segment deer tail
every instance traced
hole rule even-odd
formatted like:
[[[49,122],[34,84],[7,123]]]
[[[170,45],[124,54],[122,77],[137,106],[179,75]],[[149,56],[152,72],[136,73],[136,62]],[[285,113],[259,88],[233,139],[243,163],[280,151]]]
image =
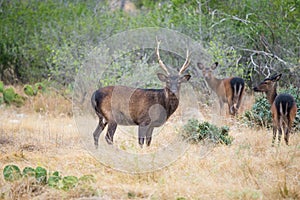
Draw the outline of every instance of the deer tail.
[[[291,95],[287,94],[280,94],[280,95],[276,97],[275,102],[276,109],[278,113],[278,115],[283,121],[286,125],[290,124],[290,118],[291,110],[294,105],[294,99]]]
[[[232,99],[236,104],[239,100],[240,101],[244,88],[244,81],[243,79],[238,77],[233,77],[235,78],[232,78],[230,82],[232,89]]]
[[[91,100],[91,104],[96,113],[99,117],[102,116],[100,110],[99,110],[96,98],[97,91],[95,91],[92,95]]]

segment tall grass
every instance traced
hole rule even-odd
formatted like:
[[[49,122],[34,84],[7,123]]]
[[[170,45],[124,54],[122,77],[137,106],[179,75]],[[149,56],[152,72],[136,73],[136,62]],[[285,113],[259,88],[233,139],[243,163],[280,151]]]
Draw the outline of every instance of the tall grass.
[[[64,174],[71,174],[77,176],[88,174],[93,174],[96,179],[96,183],[87,183],[67,192],[56,190],[46,186],[33,186],[30,181],[5,182],[1,173],[0,180],[0,198],[5,199],[17,198],[22,199],[34,198],[39,199],[50,199],[54,197],[66,199],[97,196],[103,199],[285,199],[300,199],[300,189],[299,175],[300,167],[300,138],[298,133],[292,134],[290,146],[271,147],[271,133],[265,129],[254,130],[231,122],[230,135],[235,138],[231,146],[218,145],[212,149],[199,144],[190,145],[186,152],[174,163],[162,169],[150,173],[132,174],[120,172],[104,166],[86,151],[81,144],[81,138],[77,131],[76,124],[70,116],[57,114],[55,109],[50,112],[32,112],[30,108],[39,99],[35,99],[31,104],[27,104],[28,108],[16,109],[12,107],[5,107],[0,110],[0,167],[2,172],[4,166],[8,164],[15,164],[23,168],[27,166],[42,166],[53,172],[57,170]],[[49,103],[48,109],[60,104],[68,107],[69,103],[62,99],[39,97],[43,99],[45,104]],[[117,132],[119,143],[123,142],[124,138],[121,132]],[[137,153],[142,150],[136,149]]]

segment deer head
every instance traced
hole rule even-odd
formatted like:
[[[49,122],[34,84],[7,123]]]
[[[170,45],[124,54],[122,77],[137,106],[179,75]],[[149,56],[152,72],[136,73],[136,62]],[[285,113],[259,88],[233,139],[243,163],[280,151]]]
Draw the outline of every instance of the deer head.
[[[282,74],[277,75],[278,74],[273,75],[272,77],[266,78],[257,86],[253,88],[255,92],[267,92],[274,91],[274,88],[276,91],[276,87],[277,81],[279,81],[282,75]]]
[[[186,59],[184,63],[177,74],[170,74],[170,73],[167,66],[164,64],[160,57],[159,51],[160,41],[157,40],[157,45],[156,52],[159,64],[161,68],[165,71],[167,75],[160,73],[157,74],[159,80],[166,83],[166,87],[165,87],[168,92],[170,92],[178,97],[179,92],[181,83],[184,83],[188,81],[192,77],[189,75],[182,75],[183,73],[188,67],[190,63],[190,55],[188,49],[186,55]]]

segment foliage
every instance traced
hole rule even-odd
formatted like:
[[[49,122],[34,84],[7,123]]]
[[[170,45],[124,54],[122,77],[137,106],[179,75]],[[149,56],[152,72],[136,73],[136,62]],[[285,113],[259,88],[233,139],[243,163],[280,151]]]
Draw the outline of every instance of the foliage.
[[[4,102],[8,104],[11,104],[13,101],[16,95],[14,88],[10,87],[5,89],[4,88],[3,94]]]
[[[4,167],[3,172],[4,179],[7,181],[15,181],[20,179],[22,175],[20,170],[18,166],[14,165],[8,165]]]
[[[19,80],[24,83],[33,83],[47,79],[57,86],[69,87],[79,69],[83,66],[86,56],[94,47],[107,38],[119,32],[142,27],[164,27],[179,31],[199,41],[212,55],[212,62],[218,61],[224,66],[221,70],[222,76],[235,75],[245,78],[249,86],[262,76],[274,71],[283,72],[289,74],[291,78],[286,81],[299,86],[299,45],[300,10],[299,12],[300,1],[264,0],[241,0],[219,1],[213,0],[207,1],[165,0],[161,1],[139,0],[132,0],[139,10],[134,13],[127,13],[121,10],[112,11],[109,5],[109,1],[49,1],[23,1],[3,1],[1,5],[0,38],[0,76],[4,79],[4,73],[6,69],[12,69]],[[123,70],[116,65],[116,69]]]
[[[35,96],[37,93],[36,92],[31,85],[25,84],[27,85],[24,85],[23,89],[25,94],[28,96]]]
[[[272,117],[270,109],[270,104],[264,95],[260,95],[256,97],[255,102],[250,110],[246,111],[243,116],[243,119],[246,124],[250,126],[267,127],[269,128],[272,127]],[[290,87],[285,89],[280,89],[278,94],[282,93],[286,93],[291,94],[294,98],[296,102],[297,107],[299,107],[300,103],[299,88],[293,87],[291,84]],[[298,131],[299,129],[300,131],[300,109],[298,109],[297,112],[295,120],[293,124],[294,129]]]
[[[18,107],[21,107],[25,102],[25,98],[22,96],[16,93],[13,87],[8,87],[3,90],[3,103],[4,101],[7,105],[11,105],[12,104]],[[2,103],[2,100],[0,100],[0,103]]]
[[[229,145],[232,143],[233,139],[228,133],[229,133],[229,129],[227,126],[223,126],[219,128],[216,126],[208,122],[204,122],[200,123],[197,119],[190,119],[187,123],[183,128],[183,135],[182,133],[183,138],[193,143],[198,143],[203,140],[207,140],[217,144],[221,143],[222,144]]]
[[[62,189],[68,191],[66,190],[70,190],[70,189],[75,187],[78,183],[78,178],[74,176],[66,176],[64,177],[63,177],[62,181],[63,185]]]
[[[14,87],[11,86],[7,87],[0,81],[0,106],[2,103],[6,103],[8,105],[15,105],[16,107],[20,107],[24,105],[26,101],[26,98],[20,94],[15,91]],[[28,85],[30,84],[25,84],[23,88],[24,93],[28,96],[34,96],[38,94],[39,93],[43,93],[47,91],[47,89],[48,85],[43,82],[37,82],[34,86]]]
[[[46,91],[46,87],[47,87],[45,83],[41,82],[38,82],[33,85],[34,86],[27,84],[25,84],[23,88],[24,93],[28,96],[35,96],[39,93],[44,93]]]
[[[35,173],[35,177],[37,181],[37,183],[42,184],[46,184],[47,182],[47,170],[45,168],[38,166],[37,168],[36,166]]]
[[[255,102],[252,107],[251,110],[247,110],[244,114],[244,117],[249,125],[252,126],[254,126],[271,127],[272,123],[272,120],[270,108],[271,107],[268,101],[265,96],[259,95],[261,96],[256,97]]]
[[[75,176],[66,176],[62,177],[57,170],[51,174],[49,172],[48,174],[46,169],[42,167],[39,166],[34,169],[35,168],[30,167],[26,167],[24,168],[22,174],[19,167],[15,165],[8,165],[4,167],[3,172],[4,180],[12,182],[15,181],[19,180],[22,178],[35,177],[36,183],[40,185],[47,185],[54,188],[59,189],[63,189],[61,190],[67,191],[74,188],[80,183],[91,183],[95,182],[95,180],[94,176],[90,175],[83,175],[82,177],[78,178]]]
[[[0,93],[3,93],[4,89],[4,85],[3,81],[0,81]]]
[[[30,167],[26,167],[24,168],[22,173],[24,177],[35,177],[36,173],[36,170],[34,168]]]

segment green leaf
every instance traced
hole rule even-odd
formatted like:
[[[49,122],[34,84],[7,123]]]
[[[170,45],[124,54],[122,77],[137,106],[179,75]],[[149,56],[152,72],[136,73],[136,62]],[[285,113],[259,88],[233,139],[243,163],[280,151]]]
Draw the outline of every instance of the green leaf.
[[[42,184],[46,184],[47,180],[47,170],[45,168],[41,167],[37,167],[35,170],[35,176],[38,183]]]
[[[21,172],[18,166],[14,165],[7,165],[3,170],[4,179],[7,181],[12,181],[19,180],[22,176]]]
[[[23,176],[28,177],[35,177],[35,169],[31,167],[25,167],[23,170],[23,174],[22,172]]]
[[[62,189],[66,191],[72,189],[70,188],[74,188],[77,184],[78,182],[78,178],[74,176],[68,176],[64,177],[62,181],[63,185],[63,188]]]
[[[38,93],[31,87],[33,86],[29,85],[26,84],[23,89],[24,93],[28,96],[34,96]]]
[[[18,94],[15,94],[15,96],[13,100],[13,104],[18,107],[19,107],[23,106],[25,102],[25,98],[22,96]]]
[[[16,94],[14,88],[10,87],[8,88],[3,91],[3,94],[4,102],[10,105],[13,101],[15,97]]]

